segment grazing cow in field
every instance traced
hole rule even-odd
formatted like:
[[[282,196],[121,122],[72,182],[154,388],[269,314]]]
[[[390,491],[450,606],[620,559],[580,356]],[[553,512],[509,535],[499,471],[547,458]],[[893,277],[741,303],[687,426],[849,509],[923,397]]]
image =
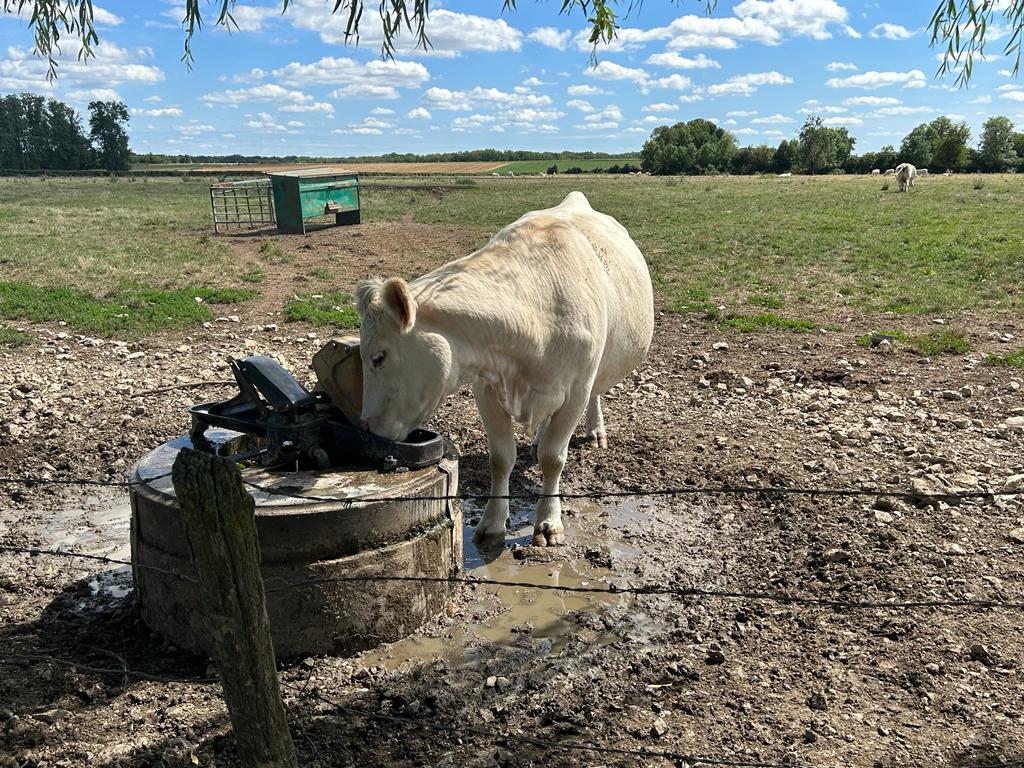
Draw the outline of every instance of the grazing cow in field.
[[[880,169],[872,169],[870,173],[872,176],[876,176],[881,174],[881,173]]]
[[[917,175],[917,171],[915,166],[909,163],[900,163],[895,170],[895,174],[898,187],[898,191],[903,192],[909,191],[910,187],[914,186],[914,182]]]
[[[537,436],[537,457],[543,476],[543,494],[557,494],[570,439],[583,413],[592,447],[607,447],[600,397],[641,363],[651,342],[654,324],[653,293],[646,261],[624,227],[610,216],[594,211],[584,194],[572,191],[557,207],[528,213],[496,234],[485,247],[408,283],[401,278],[363,280],[355,288],[356,305],[362,322],[360,333],[364,386],[363,422],[373,433],[400,440],[431,416],[448,396],[470,383],[490,445],[491,496],[506,496],[516,456],[515,421]],[[559,498],[542,498],[538,506],[532,543],[543,546],[565,543]],[[481,545],[503,541],[509,500],[490,498],[473,538]]]
[[[943,176],[947,176],[947,177],[952,175],[952,171],[948,169],[943,173]]]
[[[892,176],[896,173],[895,169],[888,169],[884,172],[883,176]]]
[[[793,173],[789,172],[784,172],[786,173],[781,173],[777,175],[780,177],[791,177]]]
[[[927,168],[917,169],[916,177],[925,177],[929,176],[929,171]]]

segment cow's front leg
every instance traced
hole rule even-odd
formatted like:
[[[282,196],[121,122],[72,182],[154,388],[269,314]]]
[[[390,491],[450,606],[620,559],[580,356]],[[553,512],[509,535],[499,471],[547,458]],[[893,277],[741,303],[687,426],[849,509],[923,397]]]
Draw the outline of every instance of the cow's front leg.
[[[587,407],[586,420],[586,426],[588,438],[591,448],[608,448],[608,443],[600,398],[600,395],[593,395],[590,399]]]
[[[492,497],[507,497],[509,490],[509,480],[516,458],[516,446],[513,419],[501,406],[493,389],[489,384],[477,383],[473,389],[475,398],[487,436],[490,459]],[[504,541],[506,530],[506,520],[509,515],[509,500],[505,498],[490,498],[486,504],[483,515],[474,532],[474,543],[481,547],[494,546]]]
[[[543,477],[543,493],[546,498],[541,498],[537,509],[535,527],[532,543],[536,546],[552,546],[565,544],[564,528],[561,519],[561,509],[560,498],[549,498],[560,493],[560,479],[567,456],[569,442],[587,404],[587,397],[585,392],[582,397],[571,397],[551,418],[538,446],[538,460]]]

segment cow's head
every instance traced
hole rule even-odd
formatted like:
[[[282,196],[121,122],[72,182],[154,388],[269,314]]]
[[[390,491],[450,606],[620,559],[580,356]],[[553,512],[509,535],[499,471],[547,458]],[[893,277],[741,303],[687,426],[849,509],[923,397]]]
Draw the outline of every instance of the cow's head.
[[[356,307],[361,319],[360,348],[363,370],[363,401],[362,422],[371,432],[393,440],[402,440],[436,410],[445,395],[452,362],[450,346],[443,335],[425,330],[417,325],[418,305],[405,280],[396,277],[385,281],[375,278],[362,281],[355,288]]]

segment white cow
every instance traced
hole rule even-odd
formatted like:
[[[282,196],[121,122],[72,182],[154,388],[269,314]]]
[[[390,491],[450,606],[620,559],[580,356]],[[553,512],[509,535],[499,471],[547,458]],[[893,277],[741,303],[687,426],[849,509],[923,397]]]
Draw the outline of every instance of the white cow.
[[[884,172],[883,176],[892,176],[896,173],[895,169],[888,169]]]
[[[896,167],[895,172],[898,187],[898,191],[903,192],[909,191],[910,187],[914,186],[914,182],[917,175],[917,170],[915,166],[909,163],[901,163]]]
[[[917,169],[916,177],[925,177],[929,176],[929,170],[926,168]]]
[[[881,174],[881,173],[880,169],[872,169],[869,173],[873,176],[877,176]]]
[[[470,383],[490,443],[491,496],[506,496],[516,455],[515,420],[537,435],[537,457],[543,476],[543,494],[557,494],[571,436],[584,413],[592,447],[607,447],[600,397],[641,363],[650,345],[654,322],[652,286],[645,259],[626,231],[613,217],[594,211],[583,193],[573,191],[557,207],[528,213],[496,234],[485,247],[408,283],[401,278],[363,280],[355,288],[356,305],[362,321],[360,333],[364,380],[363,422],[373,433],[399,440],[432,415],[445,398]],[[532,543],[543,546],[565,543],[559,499],[543,497],[538,506]],[[490,498],[473,538],[480,544],[503,541],[509,508],[508,499]]]
[[[782,173],[778,174],[779,177],[783,177],[787,178],[792,176],[792,172],[784,172],[786,173]]]

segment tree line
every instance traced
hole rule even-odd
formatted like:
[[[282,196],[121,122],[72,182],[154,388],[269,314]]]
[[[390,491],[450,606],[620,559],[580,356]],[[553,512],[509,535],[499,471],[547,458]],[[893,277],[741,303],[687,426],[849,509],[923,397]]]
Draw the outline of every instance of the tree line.
[[[523,150],[500,150],[488,148],[484,149],[423,154],[413,153],[388,153],[381,155],[364,155],[337,157],[288,155],[281,156],[243,155],[239,154],[223,155],[165,154],[158,153],[132,154],[132,162],[139,164],[184,164],[193,163],[214,164],[259,164],[275,162],[296,163],[322,162],[327,163],[404,163],[453,162],[506,162],[528,160],[562,161],[606,159],[610,161],[634,159],[636,153],[616,154],[593,151],[572,151],[546,152]]]
[[[916,126],[902,141],[899,150],[888,144],[876,152],[853,154],[856,140],[845,127],[829,127],[820,116],[807,117],[797,137],[782,141],[775,147],[768,145],[739,147],[734,134],[710,121],[698,119],[655,128],[641,151],[641,164],[644,171],[657,175],[746,174],[795,172],[812,174],[833,173],[870,173],[874,168],[883,172],[904,161],[933,171],[978,172],[1024,172],[1024,132],[1016,132],[1013,123],[1004,116],[990,117],[984,124],[976,147],[970,146],[971,132],[965,121],[955,122],[944,116]]]
[[[77,112],[64,102],[29,93],[0,96],[0,170],[57,170],[68,171],[98,169],[113,171],[128,170],[130,156],[127,129],[130,114],[122,102],[93,101],[89,103],[89,121],[87,134]]]

